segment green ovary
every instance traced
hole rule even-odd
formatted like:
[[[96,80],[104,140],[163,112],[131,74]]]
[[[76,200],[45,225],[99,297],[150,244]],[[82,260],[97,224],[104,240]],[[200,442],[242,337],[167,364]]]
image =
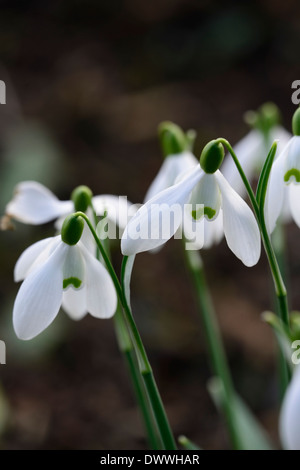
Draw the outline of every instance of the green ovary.
[[[292,177],[294,177],[296,182],[299,183],[300,183],[300,171],[297,169],[293,168],[286,172],[284,176],[284,180],[287,184],[289,182]]]
[[[81,286],[82,282],[82,281],[75,277],[71,277],[67,279],[64,279],[63,282],[63,289],[65,289],[70,285],[72,285],[77,289]]]
[[[208,219],[213,219],[216,213],[217,212],[213,209],[207,206],[203,208],[205,209],[201,208],[197,210],[193,210],[191,213],[192,216],[194,220],[199,220],[203,215],[207,216]]]

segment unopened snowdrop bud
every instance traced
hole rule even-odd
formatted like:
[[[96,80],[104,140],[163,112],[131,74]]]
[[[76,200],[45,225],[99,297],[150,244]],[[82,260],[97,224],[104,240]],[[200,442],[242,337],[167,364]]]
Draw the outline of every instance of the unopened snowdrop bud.
[[[74,205],[76,211],[86,212],[87,209],[91,204],[92,199],[93,195],[92,191],[87,186],[81,185],[74,189],[71,195],[71,200],[73,201]]]
[[[185,151],[189,147],[189,143],[183,131],[180,127],[173,123],[168,121],[165,121],[160,124],[158,128],[158,132],[164,156],[166,157],[169,155],[179,154]]]
[[[295,112],[292,119],[292,128],[294,136],[300,136],[300,106]]]
[[[213,140],[207,144],[202,151],[200,158],[200,164],[205,173],[212,174],[216,172],[220,167],[223,161],[225,153],[223,145],[215,140]]]
[[[81,238],[84,227],[84,220],[80,217],[77,216],[73,214],[70,214],[72,215],[67,216],[63,224],[61,232],[61,237],[63,242],[71,246],[76,245],[80,239]]]

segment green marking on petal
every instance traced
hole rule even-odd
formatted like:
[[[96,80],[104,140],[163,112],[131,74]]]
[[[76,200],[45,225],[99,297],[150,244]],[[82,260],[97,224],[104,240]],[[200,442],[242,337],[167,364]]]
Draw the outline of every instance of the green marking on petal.
[[[206,206],[205,208],[204,206],[204,216],[205,214],[208,218],[209,219],[213,219],[216,213],[216,210],[215,210],[211,208]]]
[[[284,176],[284,181],[288,183],[292,177],[294,177],[296,182],[299,183],[300,183],[300,171],[297,169],[293,168],[286,172]]]
[[[191,213],[193,219],[195,220],[199,220],[204,214],[203,208],[200,208],[196,210],[192,210]]]
[[[75,277],[71,277],[67,279],[64,279],[63,282],[63,289],[66,289],[69,285],[73,285],[77,290],[83,282],[79,279]]]

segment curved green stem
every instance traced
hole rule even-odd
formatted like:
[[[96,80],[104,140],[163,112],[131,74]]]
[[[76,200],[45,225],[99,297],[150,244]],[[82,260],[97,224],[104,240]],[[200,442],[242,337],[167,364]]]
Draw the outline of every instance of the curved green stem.
[[[223,144],[227,149],[231,155],[242,179],[246,188],[249,197],[254,210],[261,234],[265,251],[267,256],[274,283],[275,290],[279,308],[279,315],[284,324],[289,328],[289,315],[287,293],[286,289],[276,257],[265,222],[264,207],[269,174],[266,173],[265,178],[264,186],[259,192],[259,205],[250,184],[230,143],[225,138],[218,138],[217,141]],[[287,371],[282,371],[281,375],[282,381],[282,388],[285,390],[288,384],[289,375]],[[287,363],[283,364],[284,369],[288,369]],[[271,165],[266,170],[266,172],[271,170]],[[274,155],[270,157],[274,159]]]
[[[272,245],[266,226],[263,207],[264,207],[265,197],[265,193],[261,198],[260,205],[258,205],[256,198],[249,182],[245,174],[233,149],[227,140],[220,138],[216,140],[223,144],[227,149],[231,155],[243,181],[254,210],[260,229],[264,246],[273,278],[281,312],[282,319],[288,326],[287,294],[284,282],[282,278],[280,270]]]
[[[93,236],[113,282],[120,302],[123,308],[127,326],[132,337],[134,346],[138,361],[141,374],[142,374],[154,415],[159,429],[165,450],[175,450],[177,449],[174,437],[170,427],[168,419],[161,399],[145,349],[131,311],[118,278],[116,274],[109,258],[101,243],[93,226],[86,214],[82,212],[77,212],[73,215],[77,217],[82,217],[86,222]],[[127,262],[127,257],[123,257],[123,264]]]

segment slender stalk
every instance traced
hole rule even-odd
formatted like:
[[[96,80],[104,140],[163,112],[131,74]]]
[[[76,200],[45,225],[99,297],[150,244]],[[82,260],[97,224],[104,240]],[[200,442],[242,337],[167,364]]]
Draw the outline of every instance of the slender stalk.
[[[135,394],[143,419],[149,445],[151,449],[156,450],[162,449],[162,442],[158,435],[158,431],[151,407],[136,358],[134,347],[122,314],[119,302],[117,308],[114,318],[115,331],[119,348],[124,357],[128,369]],[[95,227],[97,227],[98,219],[92,203],[91,206]],[[102,246],[110,259],[110,247],[108,242],[107,244]],[[97,259],[100,259],[101,255],[97,244],[96,255]]]
[[[131,311],[118,278],[108,256],[103,247],[101,242],[98,237],[94,228],[86,214],[79,211],[74,214],[75,216],[84,218],[94,238],[114,284],[119,300],[123,308],[124,313],[127,326],[131,335],[136,353],[141,374],[142,374],[149,398],[165,449],[168,450],[175,450],[177,449],[174,437],[161,399],[145,349]],[[123,257],[123,264],[127,261],[127,257]]]
[[[278,305],[279,316],[288,329],[289,327],[289,315],[287,293],[286,288],[281,273],[273,247],[266,226],[264,214],[264,206],[267,187],[265,186],[260,195],[260,203],[259,205],[249,182],[230,143],[226,139],[220,138],[216,140],[223,144],[227,149],[231,155],[242,179],[246,188],[249,197],[254,210],[261,234],[265,251],[268,259],[269,265],[273,279]],[[283,364],[283,360],[280,360],[281,364],[280,368],[281,370],[281,388],[285,391],[288,384],[289,373],[287,363]]]
[[[203,265],[203,263],[198,252],[194,251],[184,250],[186,262],[192,276],[197,295],[197,299],[201,313],[201,318],[203,323],[211,361],[214,374],[219,377],[222,382],[225,394],[225,398],[223,406],[223,410],[227,424],[230,436],[234,449],[242,449],[239,437],[239,433],[236,426],[232,405],[232,400],[234,392],[231,376],[227,362],[225,353],[213,305],[206,281]]]
[[[284,282],[282,278],[280,270],[272,245],[266,226],[263,210],[259,210],[264,206],[264,198],[262,197],[260,208],[257,202],[255,196],[248,180],[243,171],[243,170],[233,149],[227,140],[220,138],[216,140],[224,145],[230,153],[243,181],[254,210],[261,233],[265,250],[272,275],[279,304],[281,317],[285,324],[288,325],[287,293]]]
[[[143,381],[138,365],[131,338],[130,337],[121,311],[120,310],[119,305],[114,318],[115,328],[120,350],[124,356],[131,378],[137,401],[140,408],[147,434],[149,445],[151,449],[158,450],[162,449],[162,443],[158,435],[158,430],[156,424]]]

